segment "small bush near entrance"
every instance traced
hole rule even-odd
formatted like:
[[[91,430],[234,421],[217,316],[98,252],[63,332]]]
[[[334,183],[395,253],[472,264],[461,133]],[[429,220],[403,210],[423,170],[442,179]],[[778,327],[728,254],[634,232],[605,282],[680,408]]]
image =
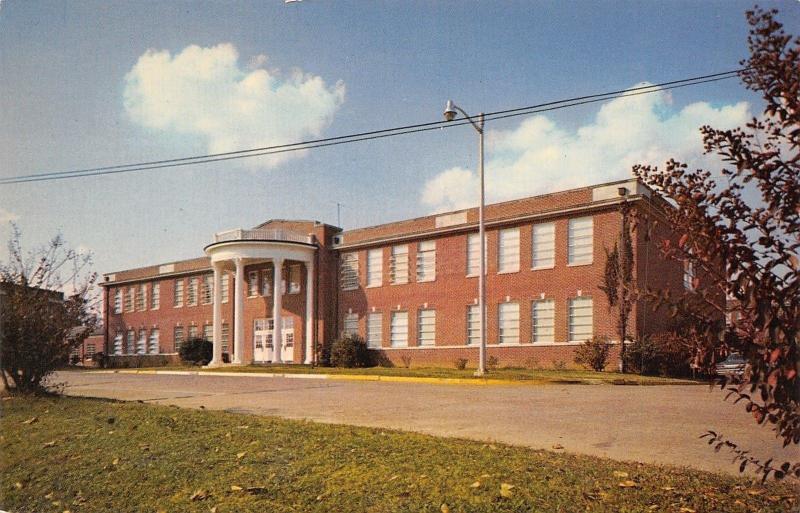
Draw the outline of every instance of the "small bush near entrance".
[[[330,364],[335,367],[368,367],[371,363],[369,353],[365,341],[360,337],[356,335],[346,335],[333,342],[330,351]]]
[[[459,370],[465,370],[468,362],[468,359],[464,358],[458,358],[455,362],[454,364],[455,368]]]
[[[207,365],[211,360],[213,356],[213,345],[211,342],[201,338],[192,338],[182,344],[179,351],[179,354],[182,361],[194,365]]]
[[[588,339],[581,345],[576,348],[574,359],[575,363],[596,371],[603,371],[607,363],[611,347],[607,337],[595,336],[591,339]]]
[[[628,346],[625,356],[627,368],[634,372],[645,375],[652,375],[682,377],[691,375],[690,363],[692,356],[689,342],[676,332],[660,332],[637,340]]]
[[[500,362],[499,358],[495,355],[490,355],[486,360],[486,365],[487,369],[492,370],[494,370],[498,368],[500,364]]]

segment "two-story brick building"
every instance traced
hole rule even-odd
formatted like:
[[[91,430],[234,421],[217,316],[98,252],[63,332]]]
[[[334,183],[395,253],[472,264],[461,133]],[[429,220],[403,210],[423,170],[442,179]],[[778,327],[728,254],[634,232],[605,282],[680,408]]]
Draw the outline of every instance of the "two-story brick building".
[[[316,221],[271,220],[252,228],[217,233],[200,258],[105,274],[105,344],[108,355],[174,353],[182,342],[197,335],[214,341],[214,365],[276,362],[311,363],[317,360],[321,347],[344,333],[357,333],[390,361],[410,360],[412,365],[451,365],[458,358],[467,358],[471,366],[477,363],[479,322],[477,293],[479,246],[476,208],[345,231]],[[488,205],[485,211],[487,231],[487,354],[496,356],[502,365],[572,363],[574,347],[596,334],[615,338],[614,317],[600,288],[607,254],[621,235],[623,203],[652,220],[669,206],[639,182],[627,180]],[[640,228],[633,241],[636,280],[642,286],[678,289],[692,284],[691,269],[661,259],[656,240],[672,236],[662,222],[650,241]],[[666,328],[670,321],[666,314],[637,303],[631,318],[630,333],[648,333]]]

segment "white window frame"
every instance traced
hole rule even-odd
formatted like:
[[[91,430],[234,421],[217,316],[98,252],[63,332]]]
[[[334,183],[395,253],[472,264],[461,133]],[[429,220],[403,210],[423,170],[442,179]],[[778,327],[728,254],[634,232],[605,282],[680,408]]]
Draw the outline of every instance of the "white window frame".
[[[116,288],[114,296],[114,314],[121,314],[123,311],[123,292],[121,288]]]
[[[570,342],[582,342],[593,337],[594,332],[593,329],[593,298],[589,296],[579,296],[568,300],[568,338]],[[580,319],[580,323],[576,322]],[[588,326],[588,331],[585,327]]]
[[[135,312],[135,287],[129,286],[125,297],[125,301],[124,308],[125,312]]]
[[[199,337],[198,328],[198,326],[194,324],[188,326],[187,335],[186,341],[187,340],[194,339]]]
[[[139,335],[137,339],[136,346],[136,355],[142,355],[147,354],[147,329],[140,329],[138,335]]]
[[[383,249],[381,248],[367,250],[366,256],[366,287],[378,287],[382,286],[383,264]]]
[[[160,282],[154,282],[151,284],[150,307],[151,310],[156,310],[160,309]]]
[[[507,302],[505,303],[500,303],[498,307],[498,343],[504,345],[518,345],[520,342],[520,306],[518,302]]]
[[[136,295],[136,311],[145,311],[148,305],[147,300],[147,283],[142,283],[137,287],[138,289]]]
[[[358,252],[349,252],[341,254],[340,271],[340,289],[344,291],[358,289],[359,285],[358,269],[359,257]]]
[[[259,290],[259,282],[258,278],[259,272],[256,270],[248,271],[247,282],[247,297],[257,297]]]
[[[221,303],[228,303],[229,299],[230,289],[230,275],[223,271],[221,278]]]
[[[128,329],[126,335],[126,341],[125,354],[136,354],[136,331],[133,329]]]
[[[205,340],[214,342],[213,341],[213,324],[204,324],[203,327],[202,334],[202,338]]]
[[[229,350],[229,341],[230,327],[228,323],[223,323],[221,327],[221,344],[223,353],[227,353]]]
[[[390,341],[391,347],[408,347],[408,311],[391,311],[390,332]]]
[[[148,354],[159,354],[160,352],[159,337],[160,339],[160,330],[157,328],[151,328],[150,335],[148,341],[148,349],[147,347]]]
[[[288,267],[288,294],[299,294],[301,290],[302,271],[300,264],[293,264]],[[284,293],[287,293],[286,288],[286,284],[284,281]]]
[[[397,245],[391,247],[390,272],[390,283],[393,285],[407,284],[409,281],[409,248],[407,244]]]
[[[555,342],[555,301],[552,299],[539,299],[532,302],[531,314],[532,322],[532,343],[551,343]]]
[[[555,250],[556,246],[555,242],[556,238],[555,222],[543,223],[532,225],[532,270],[551,269],[555,267]]]
[[[475,304],[467,305],[466,316],[466,345],[477,345],[480,341],[480,310],[479,305]]]
[[[184,307],[184,286],[185,286],[183,278],[179,278],[174,280],[173,292],[174,296],[173,301],[173,307],[175,308]]]
[[[193,276],[188,279],[187,296],[187,300],[186,302],[187,306],[197,306],[198,302],[199,288],[199,280],[197,276]]]
[[[498,274],[520,272],[520,231],[519,227],[515,227],[498,230]]]
[[[122,332],[118,331],[115,336],[113,340],[113,355],[123,355],[124,338],[124,334]]]
[[[342,336],[358,336],[359,332],[359,328],[358,323],[359,319],[357,313],[346,313],[343,319],[342,330]]]
[[[431,308],[417,310],[417,342],[419,346],[436,346],[436,310]]]
[[[383,339],[383,330],[382,326],[383,314],[380,312],[370,312],[367,317],[367,340],[366,340],[368,348],[382,348]]]
[[[572,266],[592,264],[594,252],[593,235],[593,228],[594,226],[593,217],[589,216],[588,217],[574,218],[569,220],[568,229],[568,265]]]
[[[176,325],[173,329],[173,341],[174,351],[179,352],[181,345],[185,342],[186,338],[186,331],[182,325]],[[178,336],[180,333],[180,337]]]
[[[204,274],[202,281],[202,286],[201,301],[203,305],[207,305],[213,302],[214,289],[213,291],[214,283],[213,274]]]
[[[480,270],[480,233],[468,233],[466,240],[466,277],[478,277]]]
[[[420,241],[417,246],[416,265],[416,283],[436,281],[436,240],[427,240],[425,241]]]
[[[273,292],[274,276],[274,268],[266,268],[261,271],[261,295],[265,297],[271,296]]]

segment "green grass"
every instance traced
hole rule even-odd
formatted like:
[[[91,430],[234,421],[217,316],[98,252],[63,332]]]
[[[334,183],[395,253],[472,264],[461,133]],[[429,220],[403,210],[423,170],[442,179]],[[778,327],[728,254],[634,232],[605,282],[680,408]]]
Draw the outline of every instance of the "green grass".
[[[313,367],[305,365],[252,365],[248,366],[230,366],[214,369],[203,369],[196,367],[171,367],[152,368],[146,370],[189,370],[203,372],[211,371],[216,372],[221,371],[239,373],[266,372],[290,374],[307,374],[314,373],[338,375],[356,375],[462,379],[484,379],[474,376],[474,369],[459,370],[454,368],[432,367],[413,367],[409,368],[397,367],[341,368],[331,367]],[[484,377],[490,379],[539,382],[543,383],[608,384],[663,385],[684,384],[696,384],[702,382],[694,380],[625,374],[613,372],[602,372],[568,369],[560,370],[544,369],[501,368],[488,372]]]
[[[620,462],[597,458],[390,431],[130,403],[64,397],[60,398],[15,398],[3,401],[0,474],[0,508],[17,512],[244,512],[523,512],[763,512],[791,511],[799,502],[789,485],[770,483],[764,487],[741,478],[679,468]],[[503,484],[514,486],[504,497]],[[619,483],[630,480],[635,486],[621,487]]]

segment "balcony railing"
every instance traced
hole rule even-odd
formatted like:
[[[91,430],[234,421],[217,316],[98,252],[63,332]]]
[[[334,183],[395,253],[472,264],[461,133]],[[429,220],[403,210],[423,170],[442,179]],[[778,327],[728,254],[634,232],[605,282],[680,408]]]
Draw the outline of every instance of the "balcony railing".
[[[214,239],[214,243],[233,241],[260,240],[273,240],[291,242],[307,243],[312,243],[311,237],[294,232],[280,229],[235,229],[216,233]]]

